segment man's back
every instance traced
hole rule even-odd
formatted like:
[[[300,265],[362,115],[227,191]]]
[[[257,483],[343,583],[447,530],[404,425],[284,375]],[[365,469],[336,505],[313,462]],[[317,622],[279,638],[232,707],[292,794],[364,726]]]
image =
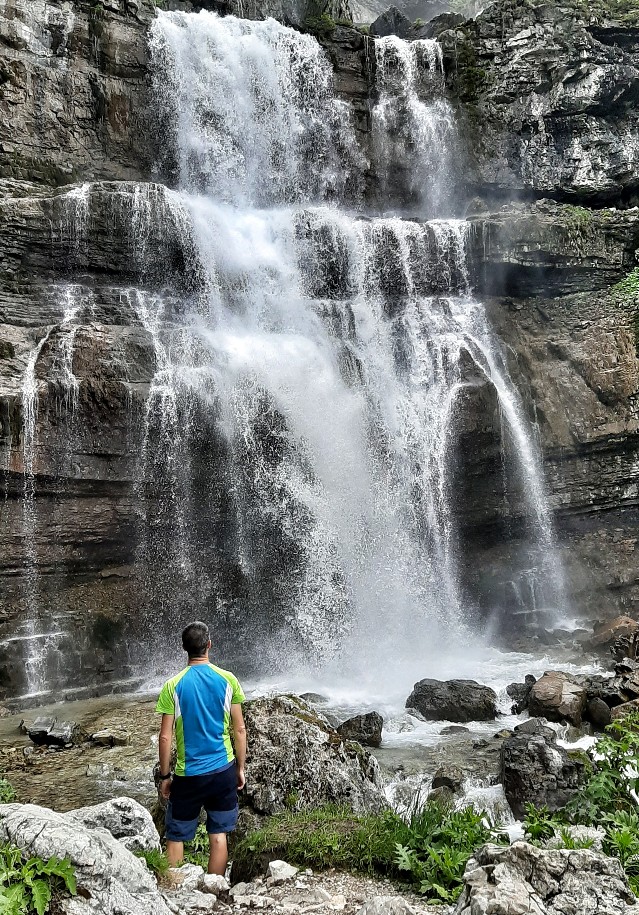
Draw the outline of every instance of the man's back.
[[[208,663],[189,666],[164,684],[156,708],[158,712],[174,716],[177,753],[176,775],[181,776],[201,775],[217,771],[229,765],[235,759],[230,735],[231,705],[245,701],[238,681],[233,674]]]

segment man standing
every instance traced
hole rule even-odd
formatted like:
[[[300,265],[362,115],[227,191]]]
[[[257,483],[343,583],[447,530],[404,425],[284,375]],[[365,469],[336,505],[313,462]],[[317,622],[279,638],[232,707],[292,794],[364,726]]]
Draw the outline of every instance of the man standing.
[[[167,858],[173,867],[183,859],[183,843],[194,838],[201,808],[207,811],[206,827],[210,844],[208,872],[224,875],[228,858],[227,833],[234,830],[238,819],[238,793],[245,785],[246,732],[241,705],[245,698],[239,683],[233,674],[215,666],[209,662],[210,637],[207,625],[198,621],[188,624],[182,634],[182,644],[188,655],[188,666],[163,686],[155,709],[162,717],[159,739],[160,793],[168,802],[166,813]],[[177,749],[177,760],[174,774],[169,770],[174,725]]]

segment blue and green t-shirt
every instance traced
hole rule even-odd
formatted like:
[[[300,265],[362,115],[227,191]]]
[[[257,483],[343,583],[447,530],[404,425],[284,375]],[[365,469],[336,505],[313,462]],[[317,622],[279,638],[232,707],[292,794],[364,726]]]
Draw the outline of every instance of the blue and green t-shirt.
[[[241,686],[233,674],[210,664],[198,664],[189,666],[163,685],[156,707],[156,712],[174,716],[177,753],[175,775],[186,776],[207,774],[227,766],[235,758],[230,735],[231,705],[242,703],[245,699]]]

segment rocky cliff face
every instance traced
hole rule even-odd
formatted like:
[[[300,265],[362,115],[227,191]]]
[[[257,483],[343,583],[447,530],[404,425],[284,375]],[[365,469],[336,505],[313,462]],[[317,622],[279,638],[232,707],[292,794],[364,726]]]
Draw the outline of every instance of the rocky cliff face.
[[[192,253],[182,240],[154,163],[160,161],[164,138],[155,116],[146,38],[155,10],[149,0],[111,0],[98,4],[67,0],[0,0],[0,450],[4,496],[0,518],[0,694],[15,695],[56,683],[76,691],[145,678],[137,664],[147,660],[128,631],[156,632],[161,617],[170,631],[182,579],[173,575],[178,533],[167,509],[181,496],[163,485],[148,406],[149,389],[162,355],[154,336],[158,294],[179,319],[181,297],[193,293]],[[639,25],[572,4],[536,5],[505,0],[451,29],[449,18],[431,26],[444,47],[448,84],[469,138],[467,165],[473,281],[489,303],[491,318],[510,355],[510,369],[539,428],[552,507],[555,511],[576,615],[595,617],[639,609],[637,542],[639,511],[637,310],[639,211],[632,207],[639,189]],[[504,500],[499,414],[494,398],[478,383],[460,407],[457,518],[467,549],[466,583],[490,608],[497,599],[516,606],[533,559],[523,546],[521,499]],[[204,604],[229,621],[249,592],[231,546],[237,534],[229,507],[228,457],[209,416],[180,404],[175,422],[194,422],[190,461],[199,507],[191,545],[202,563],[188,599],[194,613]],[[375,96],[373,43],[355,29],[339,26],[320,36],[335,69],[337,90],[353,110],[365,159],[370,160],[370,105]],[[253,594],[255,616],[278,596],[269,592],[272,568],[286,567],[288,545],[280,543],[256,559],[262,583]],[[266,10],[295,25],[308,24],[309,9],[270,7]],[[521,581],[504,578],[504,565],[521,567]]]

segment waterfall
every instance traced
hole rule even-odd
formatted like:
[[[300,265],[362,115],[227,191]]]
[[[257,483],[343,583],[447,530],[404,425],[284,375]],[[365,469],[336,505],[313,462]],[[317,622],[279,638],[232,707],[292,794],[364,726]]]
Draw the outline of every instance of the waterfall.
[[[485,382],[494,391],[513,450],[539,543],[552,537],[536,452],[518,399],[481,304],[472,297],[466,259],[467,225],[451,218],[455,125],[452,110],[445,98],[441,51],[435,41],[404,42],[392,37],[376,42],[378,98],[373,114],[375,154],[391,166],[411,160],[403,184],[382,178],[384,208],[399,211],[408,197],[416,218],[358,216],[349,211],[360,154],[347,110],[335,100],[329,63],[315,40],[270,21],[250,22],[203,12],[196,15],[160,12],[152,29],[151,50],[160,115],[174,141],[166,163],[178,184],[170,204],[193,257],[193,290],[179,319],[164,312],[161,297],[136,309],[153,339],[158,363],[148,402],[144,454],[148,478],[167,481],[159,501],[173,518],[175,576],[187,590],[195,575],[201,593],[235,619],[260,611],[266,638],[257,637],[262,664],[338,663],[352,670],[432,656],[447,639],[458,643],[472,623],[473,605],[461,588],[453,470],[458,408],[468,391]],[[218,438],[233,522],[229,546],[246,595],[221,594],[201,564],[201,517],[192,446],[204,422]],[[159,597],[164,607],[189,604],[173,590]]]
[[[275,23],[159,10],[150,31],[151,65],[159,122],[166,138],[158,170],[173,187],[139,184],[108,191],[109,214],[138,283],[121,292],[122,307],[148,337],[155,363],[142,417],[137,489],[140,523],[136,562],[155,629],[160,619],[172,634],[189,617],[212,617],[230,661],[235,650],[257,671],[320,667],[369,681],[423,673],[475,639],[477,605],[465,579],[459,486],[459,421],[477,391],[489,390],[501,420],[504,479],[518,478],[532,540],[541,558],[534,580],[545,583],[544,606],[561,604],[561,574],[552,557],[553,538],[534,437],[481,302],[473,296],[467,259],[468,227],[457,213],[455,165],[459,143],[453,110],[446,98],[441,51],[436,41],[376,40],[377,83],[370,151],[362,152],[348,108],[334,93],[331,63],[315,39]],[[51,360],[66,416],[75,416],[80,389],[73,358],[79,327],[93,306],[79,285],[61,288],[61,320],[31,351],[23,382],[24,514],[29,614],[37,620],[35,487],[38,386],[35,369],[40,353],[51,335]],[[59,233],[74,270],[85,263],[94,196],[105,191],[86,185],[60,197]],[[370,154],[378,185],[365,210],[362,179]],[[181,264],[177,291],[162,274],[164,251]],[[30,693],[43,687],[36,649],[28,666]]]
[[[451,215],[456,176],[455,162],[463,145],[459,142],[454,112],[444,93],[444,77],[442,51],[437,41],[425,39],[407,42],[393,35],[375,40],[378,101],[372,112],[372,133],[379,184],[379,196],[382,209],[395,209],[399,198],[402,210],[410,209],[430,218]]]

